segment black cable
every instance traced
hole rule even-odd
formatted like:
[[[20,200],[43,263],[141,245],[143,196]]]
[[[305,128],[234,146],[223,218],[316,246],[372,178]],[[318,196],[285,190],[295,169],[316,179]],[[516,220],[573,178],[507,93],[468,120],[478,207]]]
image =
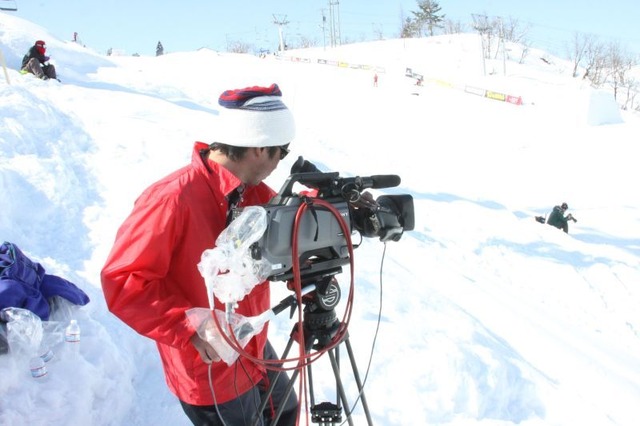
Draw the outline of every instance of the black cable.
[[[211,363],[209,364],[208,365],[208,375],[209,385],[213,398],[214,402],[214,406],[216,410],[216,412],[223,426],[227,426],[219,410],[218,405],[216,398],[212,380],[212,363]]]
[[[240,357],[236,363],[236,370],[235,377],[237,377],[237,367],[239,364],[246,376],[252,384],[252,388],[256,388],[257,384],[253,382],[253,380],[249,374],[245,366],[241,357]],[[261,413],[258,413],[258,412],[257,408],[260,406],[254,406],[257,415],[260,419],[262,424],[262,422],[263,422]],[[241,409],[243,413],[243,419],[246,426],[247,421],[244,417],[245,410],[241,402]],[[238,391],[236,386],[236,395],[238,395]],[[234,385],[236,384],[237,380],[238,379],[234,380]],[[252,418],[251,421],[253,420]]]
[[[370,370],[373,356],[381,322],[383,295],[383,272],[384,260],[386,256],[387,243],[385,241],[380,265],[379,278],[380,287],[379,298],[379,309],[375,331],[373,338],[368,364],[362,383],[362,388],[359,392],[357,397],[350,410],[351,414],[357,405],[364,391]],[[343,425],[349,420],[349,416],[340,424]]]

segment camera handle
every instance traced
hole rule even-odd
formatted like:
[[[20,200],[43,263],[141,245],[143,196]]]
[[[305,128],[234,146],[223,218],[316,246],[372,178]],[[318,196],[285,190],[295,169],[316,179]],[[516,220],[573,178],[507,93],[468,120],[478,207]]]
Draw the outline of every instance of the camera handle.
[[[307,374],[309,379],[309,398],[311,406],[312,423],[317,423],[328,426],[338,424],[342,422],[341,410],[343,405],[349,426],[354,426],[340,373],[340,358],[339,347],[343,344],[346,348],[368,425],[373,425],[365,395],[363,385],[358,371],[348,333],[346,331],[342,340],[331,349],[327,350],[333,372],[336,385],[336,403],[325,402],[316,404],[313,389],[312,363],[306,363]],[[307,356],[313,350],[323,350],[335,342],[331,341],[342,325],[336,316],[335,309],[340,297],[340,290],[336,281],[332,280],[324,295],[318,295],[317,291],[308,294],[312,297],[303,298],[304,310],[303,322],[304,344],[304,352]],[[284,396],[284,401],[288,400],[305,361],[303,358],[298,363],[299,367],[294,370]],[[287,374],[281,370],[272,382],[263,399],[257,413],[262,413],[266,407],[281,374]],[[280,359],[285,360],[294,343],[299,341],[299,332],[298,325],[294,324],[289,340]],[[274,426],[281,416],[285,403],[280,405],[273,422]],[[260,425],[259,417],[253,425]]]

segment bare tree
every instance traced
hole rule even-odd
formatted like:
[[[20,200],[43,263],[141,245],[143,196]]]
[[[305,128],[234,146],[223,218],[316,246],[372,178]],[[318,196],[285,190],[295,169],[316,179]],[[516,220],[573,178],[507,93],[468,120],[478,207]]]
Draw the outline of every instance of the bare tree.
[[[528,34],[530,29],[530,25],[521,25],[519,21],[509,16],[506,20],[502,20],[501,24],[502,26],[502,34],[505,40],[516,43],[526,43]]]
[[[227,44],[227,51],[233,53],[247,53],[251,50],[251,46],[249,44],[239,41],[228,41]]]
[[[631,110],[640,108],[635,106],[635,99],[639,92],[640,87],[640,83],[636,78],[631,76],[627,76],[626,83],[626,99],[622,104],[622,108],[626,110]]]
[[[596,40],[592,35],[588,34],[574,33],[572,44],[568,49],[568,55],[573,64],[572,76],[577,77],[579,67],[586,57],[588,52],[593,49],[594,44],[596,44]]]
[[[623,87],[628,87],[627,74],[637,62],[626,52],[622,48],[619,43],[615,42],[610,44],[608,48],[607,54],[609,69],[609,80],[614,92],[614,98],[618,101],[618,91]]]
[[[447,19],[444,20],[443,30],[445,34],[459,34],[464,32],[464,30],[465,26],[459,21],[454,21]]]
[[[305,36],[300,35],[299,40],[299,44],[298,48],[307,48],[316,47],[318,44],[316,40],[315,39],[311,39]]]
[[[383,25],[381,24],[372,24],[372,28],[375,40],[384,40],[384,36]]]
[[[520,56],[518,59],[519,63],[523,63],[529,52],[531,44],[527,37],[530,29],[530,25],[522,25],[518,20],[510,17],[506,19],[498,18],[491,23],[494,25],[500,25],[499,29],[500,39],[503,48],[505,48],[505,43],[509,42],[517,44],[521,47],[520,52]],[[510,50],[506,49],[508,57],[511,59]]]
[[[520,64],[524,64],[524,60],[528,55],[530,50],[531,44],[528,40],[524,40],[519,43],[521,47],[521,53],[520,57],[518,61]]]
[[[614,99],[625,109],[633,106],[639,83],[628,73],[638,64],[638,58],[632,56],[621,48],[620,44],[616,42],[606,45],[598,41],[593,35],[575,34],[571,48],[570,58],[573,63],[573,77],[577,76],[579,66],[583,65],[585,69],[583,79],[588,79],[593,87],[598,88],[608,85],[613,89]],[[620,97],[623,93],[627,99],[621,100]]]
[[[585,72],[582,79],[588,79],[594,87],[600,87],[605,82],[607,75],[606,71],[607,65],[607,60],[606,56],[605,45],[594,40],[594,42],[586,46],[584,58],[585,66]]]

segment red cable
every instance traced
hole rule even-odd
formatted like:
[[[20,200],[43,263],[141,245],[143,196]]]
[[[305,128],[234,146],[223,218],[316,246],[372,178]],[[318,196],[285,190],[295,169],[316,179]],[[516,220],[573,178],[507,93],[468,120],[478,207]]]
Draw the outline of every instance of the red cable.
[[[294,222],[292,236],[292,259],[293,285],[298,306],[297,339],[299,350],[299,356],[282,360],[266,360],[252,356],[241,347],[230,324],[227,324],[229,334],[222,332],[222,327],[218,320],[217,316],[212,310],[212,317],[225,342],[241,356],[248,359],[258,365],[274,371],[287,371],[295,369],[299,370],[300,380],[298,390],[301,400],[304,396],[306,413],[309,413],[307,393],[307,380],[306,367],[316,361],[326,352],[336,347],[346,336],[352,312],[355,280],[353,247],[351,239],[351,231],[339,211],[329,202],[319,199],[308,199],[308,201],[301,204],[297,210]],[[317,204],[331,212],[338,221],[345,238],[349,255],[350,277],[349,293],[346,304],[343,318],[330,344],[314,353],[305,354],[305,345],[302,308],[302,294],[300,270],[300,263],[298,259],[298,233],[303,215],[312,204]],[[280,367],[274,365],[290,363],[295,361],[298,363],[293,367]],[[301,412],[298,412],[296,424],[298,424]],[[307,425],[309,420],[307,416]]]

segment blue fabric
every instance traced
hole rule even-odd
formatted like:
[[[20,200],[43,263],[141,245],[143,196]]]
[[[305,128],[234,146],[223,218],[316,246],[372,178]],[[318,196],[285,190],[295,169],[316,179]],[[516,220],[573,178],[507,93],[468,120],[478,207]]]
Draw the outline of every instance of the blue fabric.
[[[5,241],[0,247],[0,310],[9,307],[16,307],[31,310],[43,320],[48,320],[51,312],[48,299],[55,296],[61,296],[76,305],[86,305],[89,301],[88,295],[72,283],[55,275],[46,274],[44,268],[38,263],[31,261],[16,245]]]

